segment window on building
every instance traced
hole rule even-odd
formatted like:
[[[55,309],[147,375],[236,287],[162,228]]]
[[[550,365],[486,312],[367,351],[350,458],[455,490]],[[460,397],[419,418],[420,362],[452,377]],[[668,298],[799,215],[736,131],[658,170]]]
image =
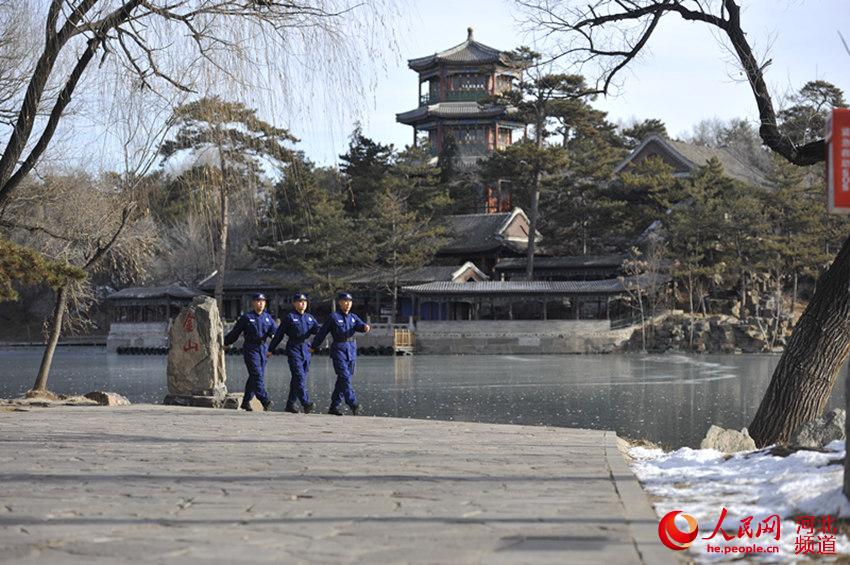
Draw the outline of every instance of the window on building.
[[[483,126],[457,126],[448,129],[447,133],[453,137],[457,145],[460,156],[473,156],[484,155],[488,152],[487,133],[487,129]]]

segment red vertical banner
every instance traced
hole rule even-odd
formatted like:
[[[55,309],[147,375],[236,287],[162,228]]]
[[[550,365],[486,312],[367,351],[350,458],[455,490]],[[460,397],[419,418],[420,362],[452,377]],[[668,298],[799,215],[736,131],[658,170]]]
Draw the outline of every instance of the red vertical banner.
[[[828,149],[827,166],[827,180],[828,208],[830,213],[843,214],[850,214],[850,108],[833,108],[832,113],[827,125],[826,140]]]

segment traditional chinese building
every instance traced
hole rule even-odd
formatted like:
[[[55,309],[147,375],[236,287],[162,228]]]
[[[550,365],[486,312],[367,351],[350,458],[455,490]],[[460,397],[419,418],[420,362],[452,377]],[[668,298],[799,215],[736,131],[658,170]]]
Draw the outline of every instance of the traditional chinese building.
[[[450,137],[456,143],[458,164],[463,167],[471,167],[497,149],[506,147],[514,141],[515,130],[524,128],[524,124],[511,119],[512,108],[502,105],[482,103],[484,99],[510,91],[515,80],[520,80],[525,63],[508,53],[475,41],[471,27],[465,42],[438,53],[409,60],[407,66],[418,73],[418,108],[397,115],[396,121],[414,127],[413,145],[428,143],[434,155],[439,154]],[[489,212],[505,212],[511,210],[510,194],[499,187],[484,187],[482,208]]]

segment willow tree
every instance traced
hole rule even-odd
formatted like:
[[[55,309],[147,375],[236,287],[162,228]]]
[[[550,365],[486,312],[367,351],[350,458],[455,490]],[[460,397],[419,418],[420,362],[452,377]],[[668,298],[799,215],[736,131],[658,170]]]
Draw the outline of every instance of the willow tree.
[[[642,51],[649,46],[661,20],[666,17],[675,17],[710,27],[735,56],[748,83],[758,110],[759,134],[764,144],[790,163],[800,166],[808,166],[823,162],[826,157],[824,137],[796,139],[783,129],[764,76],[772,61],[758,58],[747,36],[739,0],[727,0],[708,3],[697,0],[602,0],[591,3],[575,0],[560,2],[549,0],[513,0],[525,11],[527,25],[556,40],[556,57],[584,62],[585,67],[597,63],[600,70],[596,90],[600,95],[609,93],[619,76]],[[838,374],[850,352],[850,239],[847,237],[828,271],[819,278],[815,294],[794,328],[749,430],[757,445],[761,446],[788,439],[800,425],[819,416],[823,412]]]

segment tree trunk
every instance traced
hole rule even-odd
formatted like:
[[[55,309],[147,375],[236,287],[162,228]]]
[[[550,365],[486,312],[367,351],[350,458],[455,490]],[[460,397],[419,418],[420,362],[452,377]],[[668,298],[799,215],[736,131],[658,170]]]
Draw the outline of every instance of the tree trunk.
[[[690,316],[689,341],[689,349],[693,349],[695,319],[694,304],[694,285],[692,276],[689,272],[688,277],[689,308]]]
[[[782,285],[782,280],[780,275],[778,273],[775,292],[774,325],[770,341],[771,350],[775,345],[778,334],[779,322],[781,311]]]
[[[790,317],[792,323],[794,322],[794,318],[795,314],[797,297],[798,291],[798,274],[795,268],[793,275],[793,285],[791,306]]]
[[[535,235],[537,230],[538,216],[538,210],[540,186],[540,173],[538,169],[535,175],[534,190],[532,196],[529,233],[528,238],[527,252],[526,279],[530,281],[534,279],[534,269]]]
[[[223,302],[223,291],[227,251],[228,223],[228,198],[225,187],[222,187],[220,197],[220,235],[218,245],[218,263],[217,268],[218,272],[214,294],[220,314],[224,317]]]
[[[543,138],[543,129],[545,122],[544,109],[538,108],[535,126],[535,140],[537,151],[535,167],[534,184],[532,196],[529,231],[527,249],[526,280],[533,280],[535,241],[535,236],[537,228],[541,174],[540,168],[542,162]]]
[[[638,298],[639,310],[641,318],[642,345],[642,353],[647,353],[647,344],[646,327],[644,307],[643,304],[641,288],[638,286]]]
[[[822,414],[837,376],[850,352],[850,262],[850,238],[848,238],[827,272],[820,279],[814,296],[795,327],[776,368],[756,414],[748,430],[758,446],[787,441],[795,430],[802,424],[818,417]]]
[[[47,381],[55,351],[60,335],[67,302],[68,290],[68,286],[61,286],[57,293],[53,317],[51,324],[48,342],[44,352],[38,374],[32,391],[47,391]]]
[[[392,306],[391,314],[390,319],[390,325],[394,324],[396,319],[396,314],[398,303],[398,277],[396,276],[393,281]]]

